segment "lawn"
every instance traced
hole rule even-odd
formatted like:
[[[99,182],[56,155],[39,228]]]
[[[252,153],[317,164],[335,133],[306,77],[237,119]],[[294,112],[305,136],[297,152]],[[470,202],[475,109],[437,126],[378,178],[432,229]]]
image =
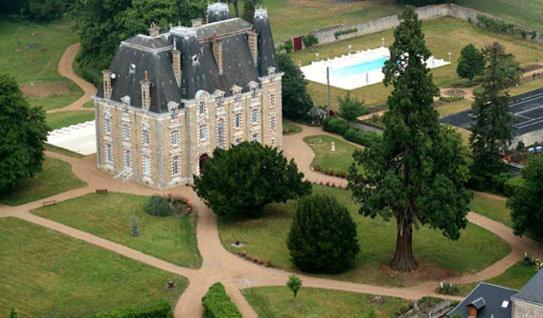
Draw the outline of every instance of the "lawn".
[[[39,96],[33,97],[27,95],[29,103],[33,106],[42,107],[46,111],[67,106],[79,99],[83,95],[83,91],[74,83],[67,80],[63,81],[54,82],[56,85],[60,85],[62,88],[62,93],[47,93],[46,97],[39,98]]]
[[[471,210],[487,217],[491,219],[499,222],[511,228],[513,225],[511,218],[511,212],[506,206],[506,202],[505,198],[500,198],[496,196],[484,193],[474,192],[474,196],[471,205]]]
[[[136,305],[163,298],[174,304],[187,285],[187,279],[126,258],[111,252],[33,224],[13,218],[2,218],[0,222],[0,278],[0,316],[7,316],[11,308],[16,308],[20,317],[87,317],[94,313],[115,308]],[[173,280],[177,283],[175,289],[166,289],[167,280]]]
[[[331,276],[336,279],[391,286],[405,286],[417,284],[430,279],[441,280],[464,273],[473,273],[486,267],[505,256],[509,251],[507,244],[488,231],[471,224],[463,231],[460,240],[452,241],[443,237],[439,231],[423,228],[415,230],[414,241],[415,256],[419,263],[419,269],[413,273],[403,274],[391,271],[387,265],[393,256],[396,232],[394,222],[386,222],[380,218],[371,219],[360,216],[356,204],[351,200],[350,191],[320,186],[314,186],[314,193],[325,193],[333,196],[348,207],[357,225],[361,251],[356,260],[354,268],[342,274]],[[246,244],[243,249],[250,255],[269,261],[275,266],[289,270],[296,270],[289,260],[286,241],[291,223],[295,202],[291,201],[285,204],[270,205],[262,219],[219,220],[220,237],[225,248],[233,252],[240,251],[229,244],[238,240]]]
[[[458,0],[457,3],[461,5],[465,6],[503,18],[510,21],[542,32],[543,30],[543,22],[540,17],[543,16],[543,0],[524,0],[520,1],[498,0]]]
[[[88,121],[94,120],[96,114],[92,111],[61,111],[63,112],[48,113],[46,117],[47,125],[53,130],[81,123]]]
[[[202,262],[197,248],[195,235],[196,215],[162,217],[152,216],[144,212],[144,207],[149,197],[118,193],[110,193],[108,194],[90,194],[63,202],[53,206],[43,207],[33,212],[38,215],[127,246],[176,264],[189,267],[199,267]],[[138,237],[131,237],[130,228],[134,216],[136,216],[140,234]]]
[[[42,106],[47,110],[67,105],[79,98],[83,93],[75,84],[57,73],[57,65],[65,49],[70,45],[78,41],[77,33],[73,31],[72,24],[66,21],[61,21],[44,24],[37,24],[26,22],[14,22],[3,20],[0,23],[0,73],[6,73],[14,77],[21,84],[25,94],[33,105]]]
[[[373,303],[374,296],[366,294],[315,288],[306,288],[302,287],[297,297],[293,299],[291,291],[285,287],[262,287],[244,290],[245,297],[261,318],[296,317],[373,317],[368,314],[373,310],[376,317],[388,318],[401,308],[408,305],[408,301],[399,298],[387,297],[382,297],[384,303],[380,304]]]
[[[283,127],[283,135],[290,135],[299,133],[302,131],[302,127],[293,122],[288,120],[284,120],[282,125]]]
[[[87,184],[72,173],[70,165],[63,161],[49,157],[45,157],[42,171],[34,175],[34,177],[24,180],[16,189],[5,195],[0,195],[0,203],[14,206],[34,201],[52,196],[73,189],[82,187]]]
[[[536,272],[533,266],[526,266],[523,262],[519,262],[513,266],[508,269],[502,274],[487,281],[487,282],[515,289],[519,289],[523,287],[533,276]],[[466,295],[478,284],[475,283],[471,284],[460,285],[458,287],[461,295]]]
[[[452,53],[452,64],[431,70],[434,76],[434,82],[442,88],[464,82],[457,78],[456,72],[457,60],[463,47],[469,43],[482,47],[496,41],[504,45],[507,51],[513,54],[522,65],[536,63],[542,60],[540,52],[543,46],[510,36],[490,33],[464,21],[448,17],[423,22],[423,30],[427,44],[433,55],[439,58],[448,59],[448,52]],[[385,37],[385,45],[390,46],[393,40],[393,30],[385,31],[347,40],[341,41],[328,45],[315,47],[315,51],[319,53],[321,59],[335,57],[348,52],[348,45],[352,45],[353,50],[373,48],[380,46],[381,38]],[[384,104],[391,89],[381,84],[376,84],[351,91],[353,96],[365,101],[368,106]],[[310,82],[308,88],[315,102],[321,105],[325,104],[326,98],[326,86]],[[315,59],[315,52],[305,50],[290,54],[295,63],[308,64]],[[335,97],[345,94],[344,90],[332,88],[332,108],[337,109],[337,101]]]
[[[352,156],[355,150],[363,148],[361,147],[357,147],[340,139],[326,135],[319,135],[315,136],[309,136],[304,138],[304,142],[310,146],[315,154],[315,157],[311,164],[315,170],[338,175],[343,175],[347,174],[349,168],[353,162],[353,158]],[[335,142],[335,151],[331,151],[331,143]]]
[[[402,7],[393,0],[340,1],[332,0],[310,1],[312,0],[266,0],[264,5],[268,11],[274,38],[276,44],[286,40],[293,36],[304,35],[320,29],[340,25],[352,25],[399,13]],[[243,1],[239,1],[240,15],[243,10]]]
[[[448,102],[439,102],[434,106],[435,108],[438,112],[440,117],[444,117],[471,109],[473,101],[468,99],[464,99],[459,101],[447,103]]]

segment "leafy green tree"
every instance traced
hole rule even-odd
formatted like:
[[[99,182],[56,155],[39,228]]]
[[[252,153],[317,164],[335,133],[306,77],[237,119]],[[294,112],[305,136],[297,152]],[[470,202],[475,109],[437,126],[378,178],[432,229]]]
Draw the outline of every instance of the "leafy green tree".
[[[460,78],[469,79],[471,82],[477,76],[482,74],[485,66],[485,62],[483,54],[472,44],[470,43],[463,48],[458,63],[456,72]]]
[[[190,25],[191,18],[204,17],[205,6],[206,2],[201,0],[76,0],[71,13],[79,31],[81,46],[81,51],[78,57],[78,62],[86,79],[93,81],[96,85],[100,80],[99,71],[108,67],[118,46],[121,41],[138,33],[146,33],[151,23],[157,23],[162,29],[166,29],[169,23],[175,23],[180,22],[184,25]]]
[[[293,293],[293,297],[296,298],[297,295],[302,286],[302,282],[297,275],[293,274],[291,275],[290,275],[286,285],[291,291]]]
[[[289,161],[277,149],[262,145],[256,142],[244,142],[227,150],[215,149],[212,157],[206,162],[204,175],[194,177],[194,187],[197,193],[217,215],[230,215],[243,214],[253,216],[260,215],[264,206],[273,202],[283,202],[307,194],[311,192],[311,184],[303,179],[303,173],[299,172],[293,160]]]
[[[368,112],[365,107],[363,102],[351,96],[350,92],[343,96],[339,96],[337,99],[339,103],[339,115],[346,120],[351,122],[355,121],[360,116]]]
[[[470,144],[474,158],[471,170],[472,176],[471,185],[478,189],[483,189],[491,185],[493,176],[505,171],[505,168],[501,161],[501,156],[509,147],[512,137],[512,131],[513,117],[508,106],[510,98],[506,88],[519,82],[520,74],[520,67],[512,55],[505,52],[504,47],[498,43],[494,43],[482,49],[485,60],[485,67],[482,79],[482,89],[475,93],[475,101],[472,107],[472,111],[476,119],[471,129]]]
[[[313,105],[312,99],[311,98],[307,91],[307,82],[299,68],[287,54],[279,54],[277,57],[279,68],[284,74],[282,78],[282,107],[284,116],[293,120],[304,120],[307,118],[307,114]]]
[[[360,249],[358,243],[356,226],[347,209],[338,202],[334,197],[321,195],[313,195],[299,199],[288,238],[288,247],[292,262],[303,271],[312,272],[337,273],[348,269],[354,262],[355,257]]]
[[[397,224],[396,249],[392,263],[392,269],[400,271],[410,271],[416,268],[412,245],[414,226],[427,226],[439,230],[449,239],[459,239],[461,229],[465,228],[470,195],[465,188],[465,183],[468,179],[467,150],[462,144],[461,137],[450,128],[439,124],[438,115],[432,105],[434,97],[438,95],[438,89],[433,83],[431,74],[424,61],[430,57],[431,53],[426,46],[420,22],[413,7],[409,7],[400,15],[400,24],[394,31],[395,41],[390,48],[391,56],[384,66],[385,86],[393,85],[393,90],[387,101],[389,110],[384,117],[385,129],[382,142],[373,143],[363,151],[357,151],[354,155],[355,163],[348,173],[349,187],[356,201],[361,202],[360,213],[368,217],[380,216],[387,220],[394,218]]]
[[[244,3],[244,7],[242,19],[248,22],[253,23],[254,21],[254,15],[256,7],[259,3],[259,1],[257,0],[245,0]]]
[[[522,174],[524,181],[519,186],[515,188],[512,195],[508,200],[507,204],[510,209],[513,222],[513,226],[515,234],[520,235],[531,233],[539,237],[543,237],[543,156],[534,156],[529,158],[528,165],[523,169]]]
[[[41,170],[44,158],[43,153],[44,148],[43,144],[47,137],[48,128],[45,122],[45,113],[41,108],[31,107],[25,99],[15,79],[7,75],[0,74],[0,127],[2,127],[2,134],[0,134],[0,193],[5,193],[16,187],[24,179],[32,176]]]

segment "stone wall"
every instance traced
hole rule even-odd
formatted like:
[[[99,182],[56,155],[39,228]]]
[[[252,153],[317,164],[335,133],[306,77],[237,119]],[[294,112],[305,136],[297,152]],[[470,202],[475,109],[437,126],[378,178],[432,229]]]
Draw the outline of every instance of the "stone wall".
[[[543,304],[537,304],[531,303],[516,299],[513,299],[512,316],[514,318],[543,318]]]
[[[400,24],[397,15],[385,17],[359,24],[346,26],[339,26],[316,31],[309,33],[317,37],[319,45],[327,44],[360,36],[379,32],[391,29],[396,27]],[[502,19],[476,10],[453,4],[443,4],[439,5],[433,5],[416,8],[416,10],[420,20],[430,20],[449,16],[473,23],[478,23],[478,15],[484,15],[495,19],[502,20]],[[533,42],[543,43],[543,35],[538,32]],[[356,31],[341,35],[336,38],[335,33],[345,31],[351,30],[356,28]]]

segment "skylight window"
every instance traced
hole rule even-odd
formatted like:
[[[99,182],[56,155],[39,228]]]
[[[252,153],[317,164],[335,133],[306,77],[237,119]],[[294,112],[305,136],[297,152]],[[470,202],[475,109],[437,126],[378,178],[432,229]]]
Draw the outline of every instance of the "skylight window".
[[[504,308],[508,308],[509,304],[509,301],[508,300],[504,300],[502,303],[501,307]]]

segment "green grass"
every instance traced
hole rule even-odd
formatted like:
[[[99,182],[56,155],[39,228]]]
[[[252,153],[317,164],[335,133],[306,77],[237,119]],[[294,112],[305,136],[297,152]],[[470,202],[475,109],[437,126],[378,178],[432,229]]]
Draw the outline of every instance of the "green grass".
[[[393,0],[340,1],[330,0],[312,1],[314,0],[265,0],[264,5],[268,11],[274,38],[276,44],[286,40],[293,36],[300,36],[319,29],[340,25],[352,25],[399,13],[402,7]],[[240,15],[243,10],[243,1],[239,1]]]
[[[57,153],[72,157],[77,158],[84,158],[85,156],[81,154],[62,148],[49,144],[46,143],[44,146],[46,151],[56,152]]]
[[[533,276],[536,272],[533,266],[526,266],[523,262],[519,262],[513,266],[508,269],[502,274],[487,281],[489,283],[511,288],[516,289],[521,289]],[[473,283],[471,284],[466,284],[457,286],[459,289],[461,295],[466,295],[478,284]]]
[[[353,158],[352,156],[355,150],[362,149],[335,137],[324,135],[318,135],[316,136],[309,136],[304,138],[304,142],[310,146],[315,154],[315,157],[311,164],[317,171],[332,171],[335,173],[346,174],[353,162]],[[335,142],[335,151],[331,152],[331,143]]]
[[[29,103],[33,106],[42,107],[46,111],[67,106],[79,99],[83,95],[83,91],[74,83],[68,80],[62,81],[62,83],[68,87],[68,94],[59,94],[53,93],[47,97],[41,98],[28,98]]]
[[[86,102],[83,106],[85,108],[93,109],[94,107],[94,101],[92,100],[90,100]]]
[[[0,222],[0,282],[0,316],[7,317],[10,308],[16,308],[20,317],[86,317],[94,313],[120,307],[137,305],[159,299],[166,299],[174,305],[188,283],[186,279],[129,259],[100,248],[30,223],[13,218],[2,218]],[[174,280],[177,285],[175,289],[166,289],[167,280]]]
[[[444,117],[471,109],[473,101],[466,99],[465,99],[458,101],[449,103],[443,102],[438,102],[438,103],[435,107],[438,112],[440,117]]]
[[[53,206],[43,207],[33,212],[36,214],[96,235],[182,266],[193,267],[199,267],[201,263],[200,255],[197,249],[195,233],[196,215],[161,217],[152,216],[144,212],[144,207],[149,197],[117,193],[108,194],[90,194],[63,202]],[[137,238],[130,235],[130,226],[134,214],[138,221],[140,234]]]
[[[449,50],[452,54],[452,64],[432,70],[434,81],[440,87],[450,86],[461,83],[456,74],[457,60],[463,47],[469,43],[473,43],[479,48],[497,41],[504,45],[507,51],[515,55],[516,59],[523,65],[530,64],[542,61],[541,52],[541,45],[510,36],[490,33],[480,29],[473,25],[461,20],[447,17],[423,22],[423,30],[427,44],[433,55],[439,58],[447,59]],[[385,45],[389,46],[393,40],[393,30],[384,31],[314,48],[319,54],[321,59],[335,57],[348,52],[348,45],[352,45],[353,50],[373,48],[380,46],[381,38],[385,37]],[[391,87],[385,87],[382,83],[369,86],[350,91],[354,97],[364,100],[367,105],[377,105],[385,103]],[[326,86],[311,82],[308,87],[311,94],[316,104],[325,104],[326,98]],[[305,50],[290,54],[294,62],[306,65],[315,59],[315,52]],[[332,107],[337,110],[338,105],[335,97],[345,94],[345,90],[332,88]]]
[[[51,113],[47,114],[46,119],[48,126],[53,130],[81,123],[92,120],[94,120],[95,113],[91,111],[64,111],[60,112]]]
[[[298,317],[365,317],[369,312],[373,310],[377,317],[387,318],[392,317],[395,312],[401,308],[408,305],[408,301],[399,298],[387,297],[382,297],[384,304],[376,304],[372,302],[374,296],[366,294],[315,288],[306,288],[302,287],[297,297],[293,298],[289,289],[285,287],[262,287],[260,288],[253,288],[244,290],[245,297],[261,318]]]
[[[493,220],[500,222],[509,227],[512,227],[513,225],[511,217],[511,212],[506,206],[506,200],[495,197],[497,196],[490,195],[483,193],[475,192],[473,199],[471,203],[471,210],[487,217]]]
[[[37,81],[66,80],[57,73],[57,65],[66,47],[78,41],[77,33],[73,31],[71,23],[64,21],[55,22],[47,24],[36,24],[24,22],[10,22],[4,20],[0,22],[0,72],[9,74],[13,76],[21,83]]]
[[[543,31],[543,22],[540,17],[543,16],[543,0],[525,0],[519,1],[497,0],[458,0],[457,3],[461,5],[465,6],[500,17],[520,25],[540,31]]]
[[[295,123],[288,120],[284,120],[282,125],[283,127],[283,135],[290,135],[299,133],[302,131],[302,127],[301,127]]]
[[[404,286],[416,284],[429,279],[440,280],[464,273],[473,273],[486,267],[505,256],[510,250],[506,243],[493,234],[471,223],[461,234],[461,238],[457,241],[448,240],[438,231],[423,227],[414,232],[414,246],[415,256],[419,263],[419,270],[413,273],[403,274],[392,271],[386,266],[393,256],[395,245],[396,228],[394,221],[386,222],[380,218],[364,218],[358,214],[358,206],[352,201],[350,191],[320,186],[314,186],[314,193],[324,193],[332,195],[348,207],[357,225],[361,251],[356,260],[354,268],[342,274],[331,276],[336,279],[392,286]],[[229,245],[238,240],[247,244],[243,249],[250,255],[271,261],[274,266],[290,270],[295,270],[289,259],[286,241],[291,223],[295,202],[270,205],[262,218],[242,220],[219,220],[220,237],[225,248],[233,252],[241,251]]]
[[[34,177],[26,179],[14,190],[7,194],[0,196],[0,203],[14,206],[34,201],[52,196],[73,189],[82,187],[87,184],[72,173],[70,164],[60,160],[48,157],[45,157],[42,171],[34,175]]]

